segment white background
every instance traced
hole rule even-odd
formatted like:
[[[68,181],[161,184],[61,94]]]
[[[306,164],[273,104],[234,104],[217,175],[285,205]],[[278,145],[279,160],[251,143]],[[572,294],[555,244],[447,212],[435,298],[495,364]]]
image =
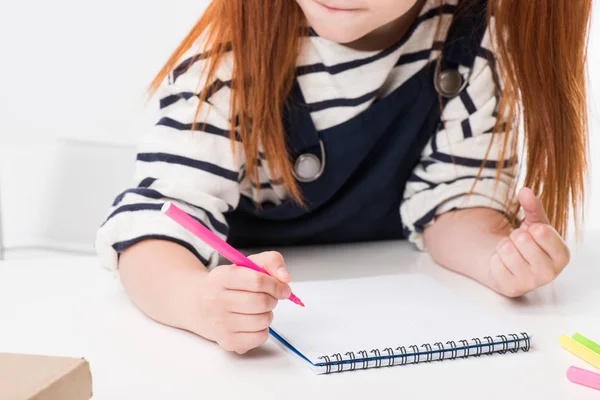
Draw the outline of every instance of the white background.
[[[106,0],[99,2],[68,0],[0,0],[0,203],[4,220],[4,242],[9,247],[46,246],[63,245],[75,250],[88,251],[93,240],[93,229],[101,220],[110,200],[131,178],[133,146],[147,126],[154,121],[150,118],[151,107],[144,109],[145,87],[209,2],[205,0]],[[600,8],[596,0],[589,51],[591,131],[591,157],[596,159],[600,153],[597,136],[600,131],[600,73]],[[596,194],[589,199],[586,229],[600,228],[600,209],[590,206],[600,194],[600,175],[592,169],[590,179]],[[73,206],[84,210],[74,219],[68,215]],[[23,141],[33,147],[23,152]],[[76,140],[56,143],[60,138]],[[94,146],[79,141],[93,141]]]

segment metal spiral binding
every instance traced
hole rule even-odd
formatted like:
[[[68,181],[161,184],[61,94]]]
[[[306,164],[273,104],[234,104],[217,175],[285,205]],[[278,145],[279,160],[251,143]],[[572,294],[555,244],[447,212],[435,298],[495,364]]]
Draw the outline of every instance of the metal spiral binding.
[[[380,350],[376,349],[371,350],[371,352],[372,354],[373,352],[375,359],[375,368],[380,368],[381,366],[382,359],[381,358],[381,354]]]
[[[326,369],[326,374],[329,374],[331,371],[331,361],[329,356],[321,356],[323,357],[319,357],[319,359],[323,359],[325,361]]]
[[[462,344],[464,351],[464,356],[463,354],[462,358],[468,358],[470,355],[470,350],[469,343],[468,341],[463,339],[463,340],[458,341]]]
[[[368,366],[368,355],[367,351],[363,350],[362,349],[359,353],[362,359],[362,369],[366,369]]]
[[[445,358],[445,349],[443,343],[439,342],[434,343],[434,345],[438,348],[437,351],[439,352],[440,356],[441,357],[437,360],[439,361],[443,361]]]
[[[388,347],[383,350],[384,351],[388,353],[387,356],[389,361],[388,366],[388,367],[396,365],[395,364],[395,356],[394,351],[393,349]]]
[[[519,342],[519,338],[518,335],[514,334],[509,334],[509,336],[511,336],[514,341],[518,343]],[[518,352],[519,349],[517,345],[516,347],[509,350],[511,353],[515,353]]]
[[[418,346],[414,345],[410,345],[412,346],[409,346],[413,352],[414,362],[415,363],[419,363],[420,361],[420,355]]]
[[[403,346],[401,346],[396,349],[400,352],[401,356],[401,361],[402,359],[401,365],[406,365],[407,363],[407,355],[406,348]]]
[[[424,361],[427,363],[431,362],[433,359],[433,355],[432,348],[431,344],[426,343],[420,346],[423,348],[425,348],[427,357],[428,358]]]
[[[343,370],[343,358],[341,354],[340,353],[336,353],[332,356],[336,358],[336,362],[338,367],[338,372],[342,372]]]
[[[504,335],[498,335],[502,340],[502,350],[499,351],[500,354],[505,354],[508,350],[508,340],[506,336]]]
[[[350,364],[351,362],[350,370],[352,371],[356,369],[356,360],[355,353],[353,352],[347,352],[346,354],[350,359]]]
[[[531,346],[531,342],[530,338],[528,334],[523,332],[522,334],[521,332],[521,336],[523,336],[525,344],[525,346],[523,349],[523,351],[527,352],[530,350]]]
[[[326,368],[325,374],[330,374],[335,366],[335,372],[352,371],[359,369],[378,368],[385,366],[389,367],[398,365],[404,366],[410,363],[428,363],[434,360],[434,354],[438,353],[438,361],[458,358],[461,352],[460,358],[479,357],[484,354],[490,355],[496,352],[502,354],[509,353],[516,353],[520,350],[526,352],[530,350],[530,336],[524,332],[519,334],[495,335],[501,340],[494,342],[493,336],[485,336],[481,338],[472,338],[470,343],[467,339],[458,340],[459,346],[456,341],[448,341],[444,344],[440,342],[422,344],[421,346],[413,345],[394,348],[388,347],[383,349],[361,350],[357,352],[350,351],[345,353],[345,359],[340,352],[327,356],[317,357],[325,363],[321,365]],[[407,352],[408,347],[413,353]],[[495,350],[501,344],[501,349]],[[511,342],[515,345],[510,347]],[[387,364],[384,363],[387,358]]]
[[[477,353],[473,356],[476,357],[480,357],[482,354],[482,343],[480,338],[475,338],[471,339],[476,343],[476,347]]]
[[[448,358],[452,359],[456,359],[457,357],[457,347],[455,342],[453,341],[450,341],[446,342],[446,344],[451,346],[450,348],[452,352],[450,357]]]
[[[487,341],[488,345],[489,351],[484,354],[490,355],[492,354],[494,347],[493,340],[491,336],[486,336],[483,338]]]

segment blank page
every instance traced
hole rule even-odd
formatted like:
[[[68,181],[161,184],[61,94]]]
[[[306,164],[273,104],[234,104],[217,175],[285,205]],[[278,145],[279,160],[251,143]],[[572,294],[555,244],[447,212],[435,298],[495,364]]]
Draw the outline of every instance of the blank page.
[[[293,284],[294,293],[307,305],[304,309],[288,301],[280,301],[274,313],[275,317],[271,327],[280,336],[314,364],[321,362],[317,357],[338,353],[355,352],[415,345],[420,346],[425,343],[456,341],[480,337],[514,333],[514,330],[485,315],[485,311],[476,308],[430,278],[420,274],[406,274],[331,281],[300,282]]]

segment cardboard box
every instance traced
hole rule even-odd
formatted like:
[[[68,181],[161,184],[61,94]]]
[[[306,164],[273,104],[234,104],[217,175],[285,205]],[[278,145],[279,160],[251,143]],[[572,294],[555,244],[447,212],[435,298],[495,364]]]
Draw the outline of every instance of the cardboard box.
[[[89,364],[86,360],[81,359],[28,355],[6,354],[0,353],[0,400],[89,400],[92,395],[92,379]]]

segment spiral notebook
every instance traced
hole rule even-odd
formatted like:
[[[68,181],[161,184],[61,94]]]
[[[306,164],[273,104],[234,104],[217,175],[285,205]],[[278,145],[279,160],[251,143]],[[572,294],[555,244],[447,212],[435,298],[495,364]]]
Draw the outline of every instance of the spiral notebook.
[[[271,334],[295,354],[305,360],[316,373],[323,374],[371,368],[400,366],[409,364],[497,354],[508,354],[530,350],[531,337],[529,333],[515,329],[494,318],[432,279],[420,274],[403,274],[342,280],[302,282],[293,284],[294,291],[304,302],[307,308],[302,308],[288,301],[280,302],[274,313],[275,317],[271,327]]]

